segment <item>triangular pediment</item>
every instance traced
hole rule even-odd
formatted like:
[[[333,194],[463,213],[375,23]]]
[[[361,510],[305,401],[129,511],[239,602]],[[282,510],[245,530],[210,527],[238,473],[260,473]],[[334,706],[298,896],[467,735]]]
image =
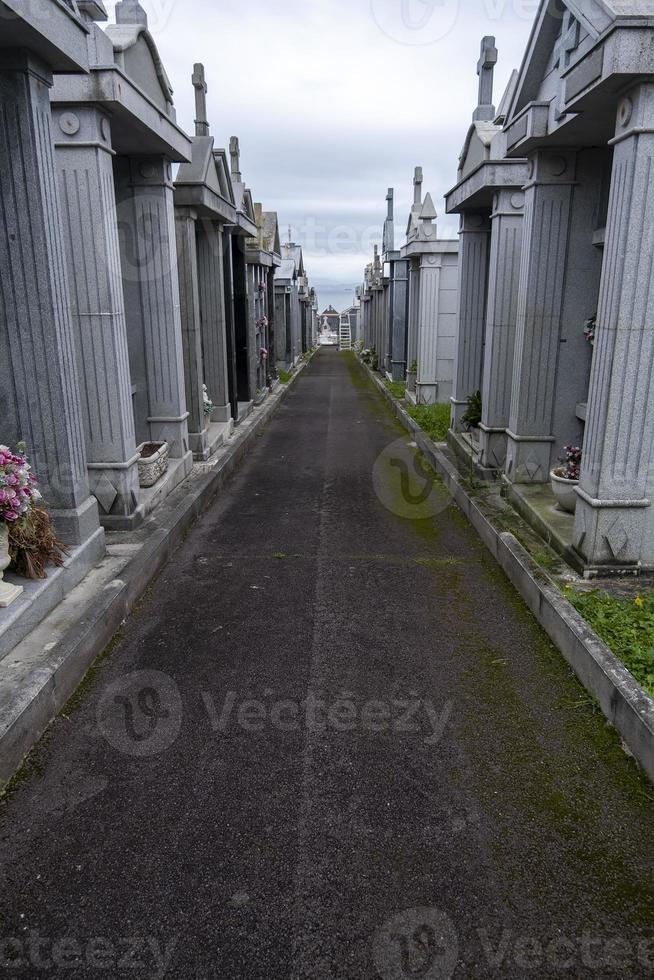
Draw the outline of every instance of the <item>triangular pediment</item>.
[[[547,102],[557,97],[561,84],[561,75],[574,64],[582,59],[616,18],[616,14],[605,0],[542,0],[528,44],[507,115],[507,122],[511,121],[531,102]]]
[[[459,161],[459,180],[473,171],[485,160],[490,157],[490,147],[492,139],[501,128],[492,122],[480,121],[473,123],[469,128]]]
[[[278,216],[276,212],[263,212],[263,222],[264,240],[266,249],[274,254],[281,255],[281,249],[279,227]]]
[[[177,184],[192,183],[211,184],[211,170],[215,171],[212,154],[213,148],[213,137],[192,137],[192,146],[191,161],[180,166],[177,178]]]
[[[257,220],[253,201],[251,191],[246,187],[243,194],[242,207],[242,211],[250,220],[256,224]]]
[[[218,185],[220,195],[233,206],[235,206],[235,201],[229,165],[225,149],[214,149],[213,154],[215,165],[216,178]]]
[[[165,70],[154,39],[145,25],[133,23],[122,23],[106,27],[106,32],[112,43],[116,62],[129,78],[156,105],[168,115],[172,114],[173,90]]]

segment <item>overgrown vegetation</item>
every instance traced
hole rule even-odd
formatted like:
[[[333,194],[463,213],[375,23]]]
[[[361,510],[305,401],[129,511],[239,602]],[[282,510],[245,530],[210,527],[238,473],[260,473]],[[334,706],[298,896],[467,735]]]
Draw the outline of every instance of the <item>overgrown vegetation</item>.
[[[467,400],[467,410],[460,420],[466,431],[479,428],[482,418],[482,401],[481,392],[477,391],[469,396]]]
[[[288,372],[284,370],[280,369],[278,373],[280,382],[285,385],[289,383],[295,373],[295,368]]]
[[[582,592],[569,587],[564,590],[567,598],[633,675],[650,696],[654,697],[654,595],[634,599],[618,598],[602,591]]]
[[[406,389],[406,382],[392,382],[388,380],[384,382],[386,387],[394,397],[400,400],[405,399]]]
[[[411,404],[406,404],[406,411],[429,437],[436,442],[445,442],[450,425],[450,404],[422,405],[415,406]]]

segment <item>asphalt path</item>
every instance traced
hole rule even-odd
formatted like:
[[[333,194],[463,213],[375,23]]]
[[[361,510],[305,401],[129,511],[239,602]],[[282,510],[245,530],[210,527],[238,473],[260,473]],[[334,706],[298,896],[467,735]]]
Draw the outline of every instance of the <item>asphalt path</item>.
[[[654,972],[653,791],[438,482],[423,469],[408,438],[351,356],[323,349],[305,370],[219,501],[202,517],[128,622],[119,638],[36,751],[0,808],[0,976],[221,978],[225,980],[308,980],[500,977],[650,977]]]

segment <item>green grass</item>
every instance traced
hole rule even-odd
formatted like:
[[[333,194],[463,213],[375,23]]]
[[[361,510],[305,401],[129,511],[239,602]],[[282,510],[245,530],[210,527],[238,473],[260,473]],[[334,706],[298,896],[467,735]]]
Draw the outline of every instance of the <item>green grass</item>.
[[[569,587],[565,591],[565,595],[578,611],[633,675],[650,696],[654,697],[654,595],[636,599],[618,598],[600,591],[581,593]]]
[[[401,400],[405,398],[406,390],[406,382],[392,382],[388,380],[384,382],[386,387],[394,397]]]
[[[280,369],[278,373],[280,382],[285,385],[289,383],[295,373],[295,369],[293,369],[289,372]]]
[[[418,424],[428,436],[436,442],[445,442],[450,425],[451,410],[449,404],[441,404],[426,406],[422,405],[416,406],[409,404],[406,407],[407,412]]]

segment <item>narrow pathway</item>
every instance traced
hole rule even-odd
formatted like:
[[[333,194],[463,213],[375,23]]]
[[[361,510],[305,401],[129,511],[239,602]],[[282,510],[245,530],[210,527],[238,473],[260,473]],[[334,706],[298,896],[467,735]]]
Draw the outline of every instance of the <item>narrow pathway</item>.
[[[413,450],[350,354],[322,350],[298,382],[219,503],[203,517],[125,627],[120,640],[51,731],[0,812],[0,976],[121,976],[263,980],[309,980],[500,977],[645,977],[654,970],[652,855],[654,851],[653,792],[621,750],[619,742],[437,482],[433,487],[414,468]]]

